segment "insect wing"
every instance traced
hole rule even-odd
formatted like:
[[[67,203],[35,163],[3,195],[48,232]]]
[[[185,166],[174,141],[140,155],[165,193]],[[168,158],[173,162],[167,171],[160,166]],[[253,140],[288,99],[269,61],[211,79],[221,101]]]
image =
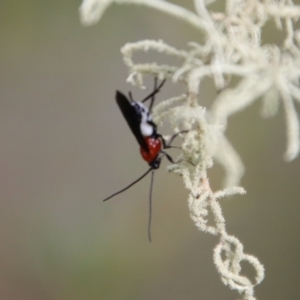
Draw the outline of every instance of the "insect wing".
[[[131,104],[125,95],[118,91],[116,91],[116,100],[119,107],[131,130],[138,142],[141,147],[148,152],[150,150],[149,149],[142,134],[140,129],[141,117],[139,113],[136,110]]]

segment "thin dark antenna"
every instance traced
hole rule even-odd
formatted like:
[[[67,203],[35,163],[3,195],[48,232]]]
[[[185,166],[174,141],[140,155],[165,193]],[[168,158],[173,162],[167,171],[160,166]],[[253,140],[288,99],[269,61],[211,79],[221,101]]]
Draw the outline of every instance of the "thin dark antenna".
[[[154,169],[150,168],[144,173],[144,174],[130,184],[126,187],[122,189],[108,197],[103,200],[104,201],[106,201],[119,194],[125,191],[138,182],[142,179],[152,170]]]
[[[148,228],[148,238],[151,243],[152,241],[151,236],[151,232],[152,216],[152,193],[153,187],[154,175],[154,171],[152,168],[151,179],[150,187],[149,200],[149,211]]]

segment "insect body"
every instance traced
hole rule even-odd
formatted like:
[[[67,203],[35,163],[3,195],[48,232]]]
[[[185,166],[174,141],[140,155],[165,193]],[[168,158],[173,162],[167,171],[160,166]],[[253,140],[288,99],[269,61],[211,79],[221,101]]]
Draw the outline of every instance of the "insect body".
[[[157,158],[162,148],[162,144],[160,140],[158,138],[150,137],[145,137],[145,141],[148,147],[148,151],[141,147],[140,150],[141,155],[145,161],[147,161],[152,168],[155,169],[159,168],[160,162]]]
[[[121,93],[118,90],[116,93],[116,100],[118,105],[132,132],[136,138],[140,146],[140,151],[143,158],[149,164],[152,169],[157,169],[160,165],[160,160],[159,155],[162,149],[162,144],[161,139],[165,145],[165,143],[162,136],[157,133],[157,128],[156,124],[152,121],[152,117],[150,112],[146,106],[141,102],[130,101]],[[164,82],[164,80],[157,89],[155,89],[156,94]],[[152,97],[150,106],[152,106],[154,99],[154,94]],[[144,101],[148,100],[148,97],[143,100]]]
[[[152,191],[154,170],[159,168],[163,156],[166,156],[171,163],[174,163],[173,159],[162,149],[171,148],[170,144],[177,135],[176,133],[171,139],[169,143],[167,144],[164,139],[157,131],[157,125],[152,121],[151,111],[155,98],[155,96],[163,85],[165,81],[164,79],[158,87],[156,78],[153,92],[140,102],[133,101],[131,94],[129,92],[130,101],[125,95],[118,91],[116,93],[116,101],[124,117],[140,146],[140,152],[143,159],[149,164],[150,168],[141,176],[129,185],[121,190],[102,200],[106,201],[115,196],[125,191],[145,177],[150,172],[152,171],[149,200],[149,211],[148,234],[149,239],[151,242],[151,227],[152,205]],[[142,103],[150,99],[151,99],[149,109]]]

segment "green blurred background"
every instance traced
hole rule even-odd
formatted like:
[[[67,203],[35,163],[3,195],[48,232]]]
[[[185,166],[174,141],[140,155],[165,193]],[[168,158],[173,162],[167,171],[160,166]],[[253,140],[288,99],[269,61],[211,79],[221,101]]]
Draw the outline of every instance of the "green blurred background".
[[[166,161],[156,173],[154,191],[153,243],[147,241],[148,195],[150,178],[145,179],[122,195],[104,204],[101,200],[143,174],[147,167],[140,157],[138,147],[113,98],[116,89],[126,92],[131,89],[136,100],[149,91],[142,92],[126,84],[127,70],[123,63],[120,49],[125,43],[146,39],[161,39],[179,48],[185,48],[187,42],[202,39],[198,32],[186,25],[150,9],[112,5],[96,26],[86,28],[80,25],[78,14],[79,1],[0,0],[0,275],[0,300],[48,300],[174,299],[237,299],[238,295],[223,285],[212,262],[212,250],[217,242],[216,238],[197,231],[189,217],[187,202],[187,194],[179,177],[165,172]],[[247,189],[247,196],[237,196],[222,202],[228,230],[244,243],[245,252],[257,256],[266,268],[266,279],[256,290],[257,299],[300,299],[300,239],[299,235],[300,213],[299,188],[300,158],[288,164],[283,161],[286,140],[283,110],[274,118],[266,121],[260,118],[260,103],[235,116],[229,122],[228,136],[241,155],[247,168],[241,184]],[[183,87],[168,82],[162,92],[160,98],[170,97],[185,91]],[[225,173],[218,165],[210,171],[212,186],[217,190]],[[281,34],[272,30],[271,21],[263,35],[265,43],[279,43]],[[208,80],[203,86],[202,100],[208,106],[216,94]],[[192,1],[175,1],[192,9]],[[253,275],[253,270],[245,264],[245,274]],[[147,85],[152,86],[153,82],[149,77]]]

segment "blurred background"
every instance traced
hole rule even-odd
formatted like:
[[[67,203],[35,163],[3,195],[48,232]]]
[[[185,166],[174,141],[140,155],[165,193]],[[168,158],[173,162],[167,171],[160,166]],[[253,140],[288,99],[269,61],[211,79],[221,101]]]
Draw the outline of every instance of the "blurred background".
[[[97,26],[85,28],[80,24],[78,14],[79,1],[0,0],[0,275],[0,300],[51,300],[180,299],[239,299],[238,295],[223,285],[213,264],[212,250],[218,242],[216,238],[197,231],[190,219],[187,204],[187,193],[179,177],[166,172],[166,161],[156,173],[153,194],[154,205],[152,235],[154,241],[150,244],[147,239],[148,203],[150,176],[128,191],[106,203],[100,201],[133,181],[148,168],[139,156],[139,148],[119,111],[114,99],[116,88],[126,93],[131,89],[135,99],[140,99],[150,91],[137,90],[126,83],[128,72],[123,63],[120,48],[127,42],[133,42],[143,39],[161,39],[178,48],[186,48],[187,42],[202,40],[198,32],[185,24],[152,10],[133,6],[111,6]],[[222,205],[227,222],[228,232],[238,237],[245,245],[245,252],[257,256],[266,268],[266,279],[256,290],[257,299],[300,299],[299,279],[300,273],[300,238],[299,234],[300,216],[300,158],[288,164],[283,159],[286,141],[284,115],[282,109],[274,119],[260,119],[260,102],[235,116],[229,121],[228,136],[247,166],[242,182],[248,194],[223,200]],[[263,35],[264,42],[280,44],[281,33],[273,30],[274,25],[271,21]],[[209,173],[212,187],[219,189],[224,173],[217,164]],[[176,86],[169,81],[160,94],[161,99],[184,92],[184,86]],[[209,81],[202,88],[203,103],[209,106],[216,93]],[[172,1],[193,10],[192,1]],[[245,273],[253,275],[253,270],[245,264]],[[146,85],[152,87],[153,79],[149,78]]]

